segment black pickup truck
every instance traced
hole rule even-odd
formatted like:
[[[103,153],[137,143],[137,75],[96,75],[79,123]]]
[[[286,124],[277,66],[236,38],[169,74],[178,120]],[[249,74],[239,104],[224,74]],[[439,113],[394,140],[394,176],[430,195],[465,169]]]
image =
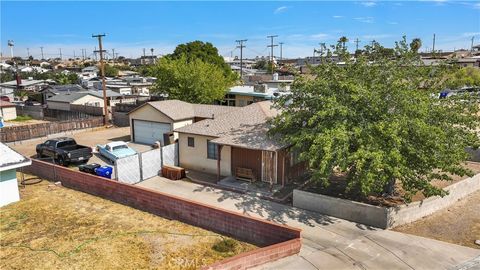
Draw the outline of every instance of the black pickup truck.
[[[74,139],[65,137],[50,139],[43,143],[36,146],[37,157],[41,158],[45,157],[49,157],[53,158],[56,163],[66,166],[70,163],[77,162],[87,162],[92,156],[92,149],[89,147],[81,145],[78,145]]]

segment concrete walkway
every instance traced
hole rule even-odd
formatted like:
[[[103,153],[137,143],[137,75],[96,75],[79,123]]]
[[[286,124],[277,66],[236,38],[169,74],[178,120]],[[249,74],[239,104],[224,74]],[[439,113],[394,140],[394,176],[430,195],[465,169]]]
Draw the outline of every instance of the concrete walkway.
[[[258,269],[300,269],[304,270],[313,269],[451,269],[480,255],[480,250],[474,249],[426,238],[371,227],[324,215],[256,198],[252,196],[212,188],[184,181],[173,181],[160,177],[154,177],[138,184],[138,185],[207,204],[288,225],[302,229],[303,246],[299,255],[293,256],[258,267]]]

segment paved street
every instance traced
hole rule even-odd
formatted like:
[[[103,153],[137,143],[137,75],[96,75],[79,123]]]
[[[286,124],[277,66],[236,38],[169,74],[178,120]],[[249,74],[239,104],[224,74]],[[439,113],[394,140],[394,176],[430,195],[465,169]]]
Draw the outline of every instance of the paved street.
[[[184,181],[173,181],[160,177],[154,177],[138,184],[138,185],[185,198],[284,224],[302,229],[303,245],[300,255],[292,256],[257,268],[260,269],[394,269],[450,269],[480,255],[480,250],[465,247],[435,240],[391,231],[378,229],[340,219],[263,200],[250,196],[208,187]]]

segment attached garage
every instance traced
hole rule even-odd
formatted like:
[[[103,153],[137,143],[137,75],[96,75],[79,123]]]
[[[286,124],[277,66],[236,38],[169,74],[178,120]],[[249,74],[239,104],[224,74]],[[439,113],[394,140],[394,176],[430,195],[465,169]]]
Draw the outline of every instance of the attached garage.
[[[164,144],[164,134],[169,133],[172,129],[170,123],[165,123],[148,121],[136,119],[132,119],[133,129],[132,138],[135,143],[152,144],[156,142],[156,141],[160,141],[163,146]]]
[[[178,134],[174,130],[193,123],[198,119],[215,118],[213,117],[236,110],[238,108],[224,106],[197,104],[192,104],[177,100],[167,100],[161,101],[148,102],[136,108],[128,113],[129,117],[131,132],[131,138],[133,142],[148,144],[152,144],[156,141],[160,141],[163,145],[171,143],[178,139]],[[164,142],[164,134],[169,132],[169,141]]]

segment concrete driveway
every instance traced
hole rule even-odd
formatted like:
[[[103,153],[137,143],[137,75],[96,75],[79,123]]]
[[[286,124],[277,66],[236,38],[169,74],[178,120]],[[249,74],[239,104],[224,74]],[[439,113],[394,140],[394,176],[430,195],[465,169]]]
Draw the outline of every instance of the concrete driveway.
[[[212,188],[184,181],[173,181],[160,177],[155,177],[139,183],[137,185],[230,210],[284,224],[302,229],[303,245],[300,254],[261,266],[256,269],[300,269],[304,270],[313,269],[451,269],[456,266],[480,255],[480,250],[465,247],[435,240],[371,227],[324,215],[260,199],[247,195]]]

